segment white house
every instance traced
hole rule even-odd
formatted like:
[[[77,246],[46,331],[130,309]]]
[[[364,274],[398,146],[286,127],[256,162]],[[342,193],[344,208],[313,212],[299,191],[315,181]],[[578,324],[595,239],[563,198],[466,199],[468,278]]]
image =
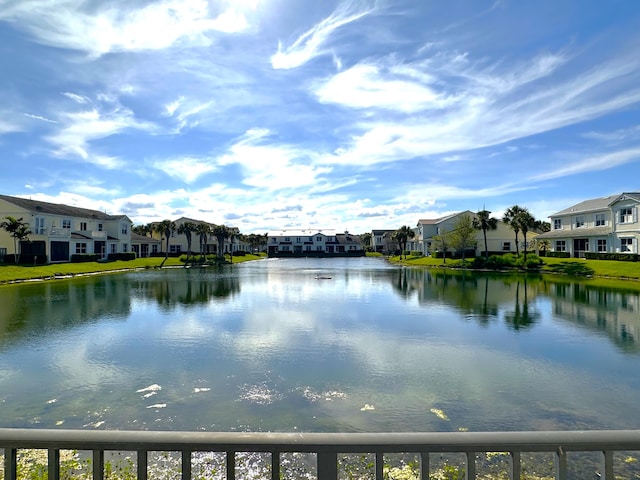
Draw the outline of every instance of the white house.
[[[131,220],[125,215],[111,215],[100,211],[4,195],[0,195],[0,219],[10,216],[19,219],[28,224],[31,231],[28,242],[22,242],[19,248],[22,255],[45,257],[50,262],[69,262],[73,254],[97,254],[101,257],[105,257],[109,254],[131,252]],[[6,231],[0,229],[0,255],[19,253],[14,251],[14,241]]]
[[[540,235],[538,240],[548,240],[550,244],[550,250],[556,252],[564,252],[573,257],[584,257],[586,252],[607,253],[638,253],[638,241],[640,237],[640,223],[638,219],[638,207],[640,203],[640,192],[628,192],[617,195],[586,200],[558,212],[550,216],[551,231]]]
[[[269,231],[267,235],[267,251],[269,256],[348,256],[365,255],[358,235],[352,235],[347,232],[338,234],[335,229],[284,229]]]

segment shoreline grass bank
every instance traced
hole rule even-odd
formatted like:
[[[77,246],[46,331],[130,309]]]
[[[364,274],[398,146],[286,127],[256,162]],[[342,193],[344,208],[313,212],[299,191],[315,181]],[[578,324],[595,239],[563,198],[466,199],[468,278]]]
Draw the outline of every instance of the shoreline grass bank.
[[[18,265],[8,265],[0,264],[0,286],[36,281],[49,281],[86,275],[117,273],[135,270],[159,268],[165,257],[151,257],[149,258],[138,258],[134,260],[105,262],[66,263],[30,266]],[[185,264],[178,258],[169,256],[162,268],[170,268],[185,267]],[[242,256],[233,256],[233,264],[264,258],[261,256],[249,254]]]

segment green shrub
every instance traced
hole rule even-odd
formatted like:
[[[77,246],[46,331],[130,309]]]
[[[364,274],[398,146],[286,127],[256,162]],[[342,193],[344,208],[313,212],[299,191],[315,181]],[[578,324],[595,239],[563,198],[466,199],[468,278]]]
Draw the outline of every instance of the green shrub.
[[[119,253],[112,253],[107,256],[108,260],[113,261],[117,260],[126,261],[135,260],[136,256],[135,252],[123,252]]]
[[[100,258],[98,254],[73,254],[71,257],[71,262],[74,263],[95,262]]]
[[[570,253],[568,252],[559,252],[547,251],[546,254],[547,257],[564,258],[570,258]]]
[[[623,253],[585,252],[585,258],[593,260],[603,260],[626,261],[635,262],[640,261],[640,255],[637,254]]]

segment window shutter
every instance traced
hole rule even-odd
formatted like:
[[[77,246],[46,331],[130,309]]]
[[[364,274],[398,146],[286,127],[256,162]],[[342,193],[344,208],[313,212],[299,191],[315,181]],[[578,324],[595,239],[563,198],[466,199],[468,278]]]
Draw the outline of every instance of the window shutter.
[[[638,207],[634,207],[633,210],[633,222],[636,223],[638,222]]]

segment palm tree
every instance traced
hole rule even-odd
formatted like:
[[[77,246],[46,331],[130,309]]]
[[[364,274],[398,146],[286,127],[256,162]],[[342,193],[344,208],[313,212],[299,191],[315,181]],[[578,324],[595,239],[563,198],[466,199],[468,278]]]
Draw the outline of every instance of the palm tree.
[[[371,245],[372,234],[369,232],[359,235],[362,245],[366,247],[370,247]]]
[[[10,216],[6,216],[4,221],[0,223],[0,228],[4,229],[14,240],[15,263],[19,265],[20,257],[20,249],[18,247],[22,241],[29,241],[28,236],[33,233],[29,228],[29,224],[23,221],[23,217],[17,218]]]
[[[527,250],[527,234],[529,230],[535,228],[536,224],[536,220],[526,208],[523,208],[517,216],[516,220],[522,232],[524,240],[524,259],[526,262]]]
[[[401,253],[401,257],[404,252],[404,257],[406,260],[406,246],[409,239],[411,239],[415,236],[415,232],[410,227],[406,226],[402,226],[392,234],[392,240],[398,243]]]
[[[136,225],[132,227],[132,232],[142,236],[147,236],[148,234],[153,232],[153,228],[151,224],[145,224],[141,225]]]
[[[518,234],[521,228],[517,217],[519,213],[523,211],[523,208],[518,206],[519,205],[514,205],[506,210],[503,217],[503,222],[510,226],[515,233],[516,254],[519,255]]]
[[[160,266],[161,268],[168,258],[169,250],[169,246],[170,238],[172,234],[176,229],[176,223],[170,220],[166,219],[154,225],[154,231],[164,236],[166,242],[165,251],[165,257]]]
[[[196,231],[197,226],[194,222],[186,221],[179,226],[177,230],[177,234],[184,234],[186,238],[187,242],[187,258],[191,256],[192,233]],[[185,265],[186,267],[186,262]]]
[[[204,262],[206,249],[208,238],[211,233],[211,226],[205,223],[201,223],[196,226],[195,234],[196,232],[199,236],[200,246],[200,250],[202,258],[202,262]]]
[[[490,216],[491,212],[484,209],[476,213],[477,216],[473,218],[473,227],[477,230],[482,230],[483,234],[484,242],[484,249],[485,259],[489,258],[488,257],[487,234],[487,230],[496,230],[497,228],[498,219],[494,218]]]
[[[224,225],[217,225],[212,228],[212,235],[216,237],[218,244],[218,255],[224,258],[224,243],[225,239],[229,238],[231,233],[228,227]]]

